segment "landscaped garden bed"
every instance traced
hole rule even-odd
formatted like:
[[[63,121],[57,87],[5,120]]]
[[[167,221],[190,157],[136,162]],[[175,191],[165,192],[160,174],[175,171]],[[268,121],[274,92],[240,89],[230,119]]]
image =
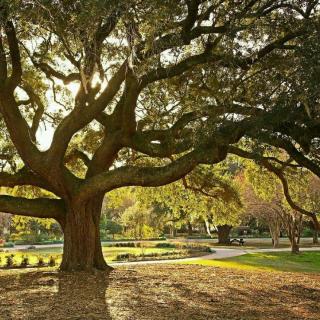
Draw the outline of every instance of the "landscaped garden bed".
[[[180,259],[205,255],[213,251],[206,245],[180,243],[156,242],[128,242],[126,243],[117,243],[110,246],[110,244],[103,244],[103,250],[104,256],[108,263],[117,262],[134,262],[139,261],[162,260]],[[52,267],[60,264],[62,257],[62,247],[54,247],[50,248],[34,248],[16,251],[14,251],[9,248],[0,250],[0,268],[5,269],[35,268],[48,267]]]

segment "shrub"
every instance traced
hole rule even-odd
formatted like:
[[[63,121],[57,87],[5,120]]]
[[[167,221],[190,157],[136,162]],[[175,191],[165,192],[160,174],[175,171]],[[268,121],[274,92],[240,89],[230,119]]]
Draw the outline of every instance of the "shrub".
[[[10,256],[6,256],[6,267],[9,268],[13,267],[14,265],[14,259],[13,261],[14,255],[8,255]]]
[[[210,252],[211,252],[211,248],[210,247],[206,245],[190,244],[184,244],[180,246],[183,250],[184,249],[191,251]]]
[[[116,260],[121,261],[128,260],[134,258],[138,257],[137,256],[133,254],[127,253],[121,253],[123,254],[119,254],[116,256]]]
[[[305,228],[302,233],[302,237],[312,237],[313,235],[313,231],[309,228]]]
[[[51,267],[54,267],[56,265],[56,261],[54,257],[52,256],[50,256],[49,263],[47,264]]]
[[[13,248],[15,245],[15,243],[13,242],[7,242],[2,246],[5,248]]]
[[[187,236],[187,239],[212,239],[212,236],[210,236],[206,234],[199,234],[201,235],[197,235]]]
[[[23,267],[27,267],[29,264],[29,258],[28,257],[24,257],[23,255],[22,260],[20,266]]]
[[[45,265],[43,257],[38,257],[38,261],[37,266],[39,267],[43,267]]]
[[[163,236],[156,238],[151,238],[147,240],[154,241],[159,241],[163,240],[164,241],[168,239],[164,236]]]
[[[137,242],[137,244],[133,242],[126,242],[128,243],[122,242],[124,243],[116,243],[112,245],[115,247],[137,247],[135,246],[139,244]]]
[[[158,248],[176,248],[176,245],[172,243],[157,243],[155,247]]]

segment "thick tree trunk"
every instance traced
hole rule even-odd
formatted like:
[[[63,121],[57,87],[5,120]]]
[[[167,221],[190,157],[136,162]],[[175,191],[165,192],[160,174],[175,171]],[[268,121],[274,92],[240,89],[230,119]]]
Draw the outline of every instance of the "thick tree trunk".
[[[63,271],[91,271],[95,269],[102,270],[112,269],[106,263],[103,256],[100,238],[99,224],[102,202],[102,197],[97,197],[92,199],[84,205],[80,205],[72,203],[69,207],[66,217],[64,228],[64,246],[63,257],[60,269]]]
[[[228,225],[219,225],[221,226],[217,226],[218,236],[218,243],[221,244],[230,244],[230,232],[232,228],[232,226]]]

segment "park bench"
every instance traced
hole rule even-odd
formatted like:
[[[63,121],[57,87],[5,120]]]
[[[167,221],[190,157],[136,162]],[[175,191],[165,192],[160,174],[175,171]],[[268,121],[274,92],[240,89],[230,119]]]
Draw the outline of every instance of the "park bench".
[[[234,238],[236,239],[232,239],[230,242],[231,244],[236,243],[237,243],[241,246],[243,246],[245,242],[243,238],[238,239]]]

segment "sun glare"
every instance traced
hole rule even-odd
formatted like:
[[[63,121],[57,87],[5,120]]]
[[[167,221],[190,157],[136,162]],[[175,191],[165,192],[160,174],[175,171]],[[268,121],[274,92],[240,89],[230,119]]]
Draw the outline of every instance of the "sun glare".
[[[77,94],[79,90],[80,84],[79,82],[72,82],[70,83],[66,86],[67,88],[71,93],[74,98]]]

